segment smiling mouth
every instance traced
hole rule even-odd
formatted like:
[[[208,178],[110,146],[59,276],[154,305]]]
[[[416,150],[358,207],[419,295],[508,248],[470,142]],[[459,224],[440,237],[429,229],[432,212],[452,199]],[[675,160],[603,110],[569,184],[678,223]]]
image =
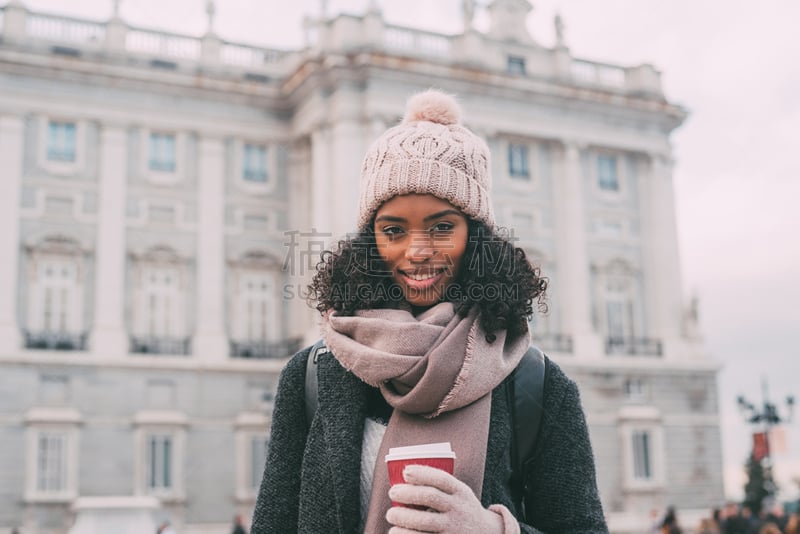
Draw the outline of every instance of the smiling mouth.
[[[403,271],[399,271],[407,285],[415,289],[423,289],[432,286],[441,279],[444,274],[444,269],[439,269],[441,270],[423,273],[407,273]]]

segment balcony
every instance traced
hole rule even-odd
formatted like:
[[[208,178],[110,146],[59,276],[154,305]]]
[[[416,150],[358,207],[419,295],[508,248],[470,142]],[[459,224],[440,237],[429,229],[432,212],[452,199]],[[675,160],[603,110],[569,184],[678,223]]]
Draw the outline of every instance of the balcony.
[[[130,352],[137,354],[181,355],[191,355],[191,346],[189,338],[177,338],[141,336],[130,336]]]
[[[254,340],[250,341],[231,341],[231,350],[230,355],[234,358],[259,359],[274,359],[285,358],[292,355],[299,350],[302,342],[300,338],[294,338],[277,341]]]
[[[87,333],[80,333],[58,332],[47,331],[33,332],[24,329],[23,333],[26,349],[41,350],[76,351],[82,351],[87,350]]]
[[[658,357],[662,356],[662,344],[660,340],[649,338],[627,338],[607,337],[605,345],[605,352],[609,355],[622,355],[635,356]]]
[[[538,335],[534,335],[532,339],[533,344],[544,352],[549,353],[555,352],[562,353],[573,353],[573,343],[572,336],[566,334],[554,333],[545,333]]]

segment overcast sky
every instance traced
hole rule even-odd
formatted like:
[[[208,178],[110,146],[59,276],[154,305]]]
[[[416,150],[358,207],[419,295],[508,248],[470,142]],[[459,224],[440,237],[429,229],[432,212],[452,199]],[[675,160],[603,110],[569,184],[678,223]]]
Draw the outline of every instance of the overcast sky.
[[[676,159],[675,181],[681,255],[686,292],[699,295],[701,322],[711,356],[723,365],[719,384],[727,494],[733,498],[741,497],[744,476],[741,467],[749,451],[749,430],[736,408],[735,397],[741,393],[761,403],[761,376],[768,380],[772,401],[782,403],[787,394],[800,395],[800,236],[800,141],[800,45],[796,39],[800,7],[798,0],[669,0],[533,0],[535,8],[527,22],[536,41],[548,47],[554,43],[553,15],[560,10],[566,24],[566,41],[575,56],[626,65],[652,62],[662,73],[667,98],[691,111],[687,122],[673,134]],[[319,0],[217,0],[216,32],[226,39],[285,48],[300,45],[302,14],[319,12]],[[199,35],[206,29],[205,0],[121,0],[121,14],[128,23]],[[460,30],[460,0],[380,0],[387,21],[451,33]],[[786,428],[788,452],[776,456],[776,467],[784,498],[798,496],[796,477],[800,480],[800,416]],[[113,0],[22,0],[30,8],[100,19],[109,17]],[[362,12],[368,0],[329,0],[329,12]],[[478,15],[478,25],[485,24],[485,16]]]

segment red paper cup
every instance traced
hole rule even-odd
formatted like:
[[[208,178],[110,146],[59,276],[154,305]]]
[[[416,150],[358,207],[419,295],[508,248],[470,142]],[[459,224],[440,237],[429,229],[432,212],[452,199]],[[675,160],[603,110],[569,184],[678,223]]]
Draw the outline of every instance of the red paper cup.
[[[390,486],[400,483],[404,483],[403,471],[407,465],[425,465],[440,469],[452,475],[454,471],[455,454],[450,448],[450,443],[440,443],[416,446],[392,448],[386,456]],[[392,501],[392,506],[404,506],[415,508],[425,509],[425,507],[420,507],[399,503]]]

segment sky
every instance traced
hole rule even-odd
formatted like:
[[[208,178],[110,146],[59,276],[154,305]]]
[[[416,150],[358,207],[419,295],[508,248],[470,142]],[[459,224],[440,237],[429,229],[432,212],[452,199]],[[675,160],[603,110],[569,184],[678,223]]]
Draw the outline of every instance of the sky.
[[[800,1],[787,0],[535,0],[527,23],[535,40],[546,47],[554,44],[553,16],[559,11],[565,23],[566,42],[574,56],[622,65],[650,63],[660,70],[666,97],[690,111],[687,121],[672,135],[676,164],[674,178],[681,262],[686,295],[699,297],[700,321],[710,356],[720,364],[719,395],[727,497],[740,499],[745,479],[742,467],[750,449],[750,431],[735,403],[740,393],[759,406],[762,402],[762,381],[768,382],[770,398],[786,416],[784,400],[789,393],[800,399],[800,237],[800,151],[800,44],[796,37],[796,21],[800,20]],[[319,14],[320,0],[216,0],[215,31],[224,39],[285,49],[301,45],[301,19],[306,14]],[[132,25],[198,35],[206,30],[205,0],[121,0],[120,16]],[[460,0],[378,0],[389,23],[450,33],[460,31]],[[800,484],[800,412],[785,429],[786,451],[775,455],[775,470],[783,498],[797,498]],[[103,20],[110,16],[112,0],[23,0],[27,8]],[[328,13],[364,11],[369,0],[328,0]],[[486,10],[479,9],[475,25],[486,27]]]

